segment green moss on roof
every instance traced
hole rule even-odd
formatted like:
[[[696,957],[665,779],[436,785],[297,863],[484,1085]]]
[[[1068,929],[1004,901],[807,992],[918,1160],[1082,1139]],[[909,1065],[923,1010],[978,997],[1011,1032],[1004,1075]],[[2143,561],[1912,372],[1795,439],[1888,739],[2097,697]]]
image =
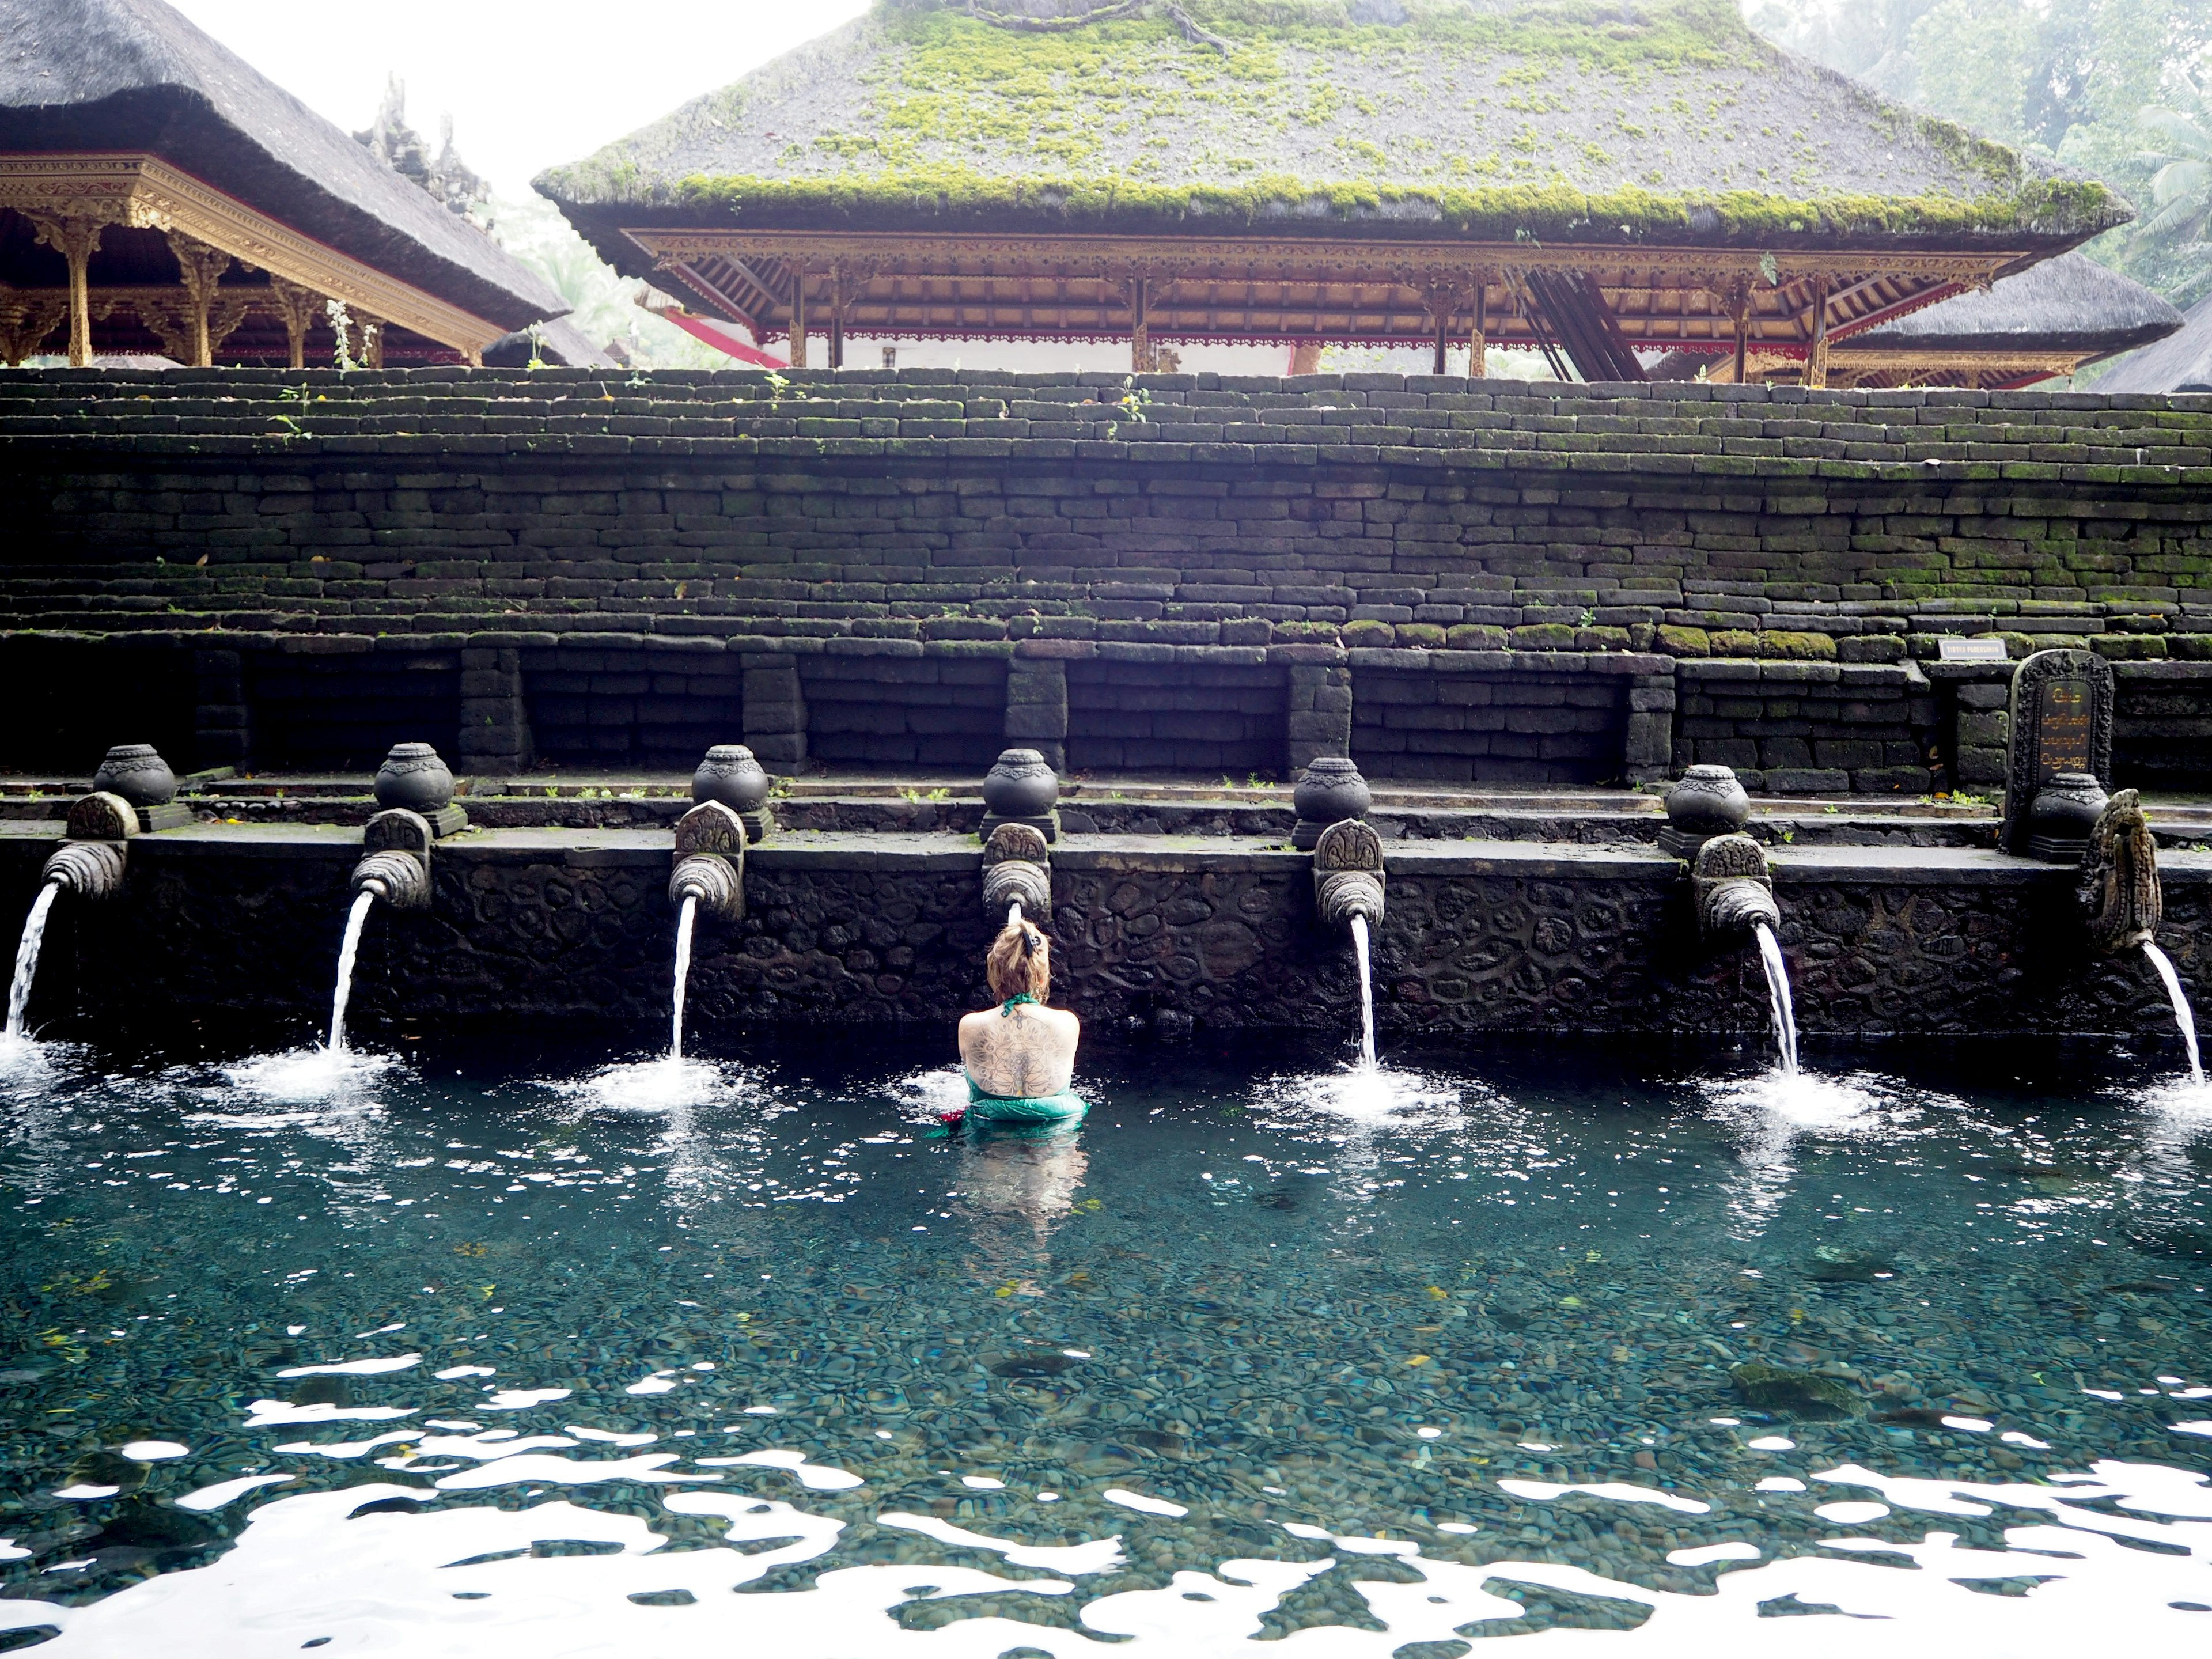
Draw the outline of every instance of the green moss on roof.
[[[1410,0],[1398,22],[1358,22],[1339,0],[1185,0],[1184,5],[1116,4],[1101,20],[1022,27],[924,0],[878,10],[538,184],[581,216],[817,228],[1163,230],[1595,240],[1791,240],[1939,235],[2074,241],[2130,216],[2111,191],[1903,107],[1780,51],[1746,29],[1729,0],[1546,0],[1486,8],[1469,0]]]

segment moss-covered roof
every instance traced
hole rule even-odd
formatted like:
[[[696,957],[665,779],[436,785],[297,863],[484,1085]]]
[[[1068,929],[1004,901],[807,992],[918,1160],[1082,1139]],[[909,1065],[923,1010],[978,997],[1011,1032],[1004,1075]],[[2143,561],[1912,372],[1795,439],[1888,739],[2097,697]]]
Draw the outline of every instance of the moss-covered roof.
[[[2056,251],[2132,216],[2106,187],[1905,107],[1760,40],[1723,0],[879,0],[875,10],[537,184],[604,246],[616,223],[830,229],[1285,234],[1776,247],[1923,244]]]

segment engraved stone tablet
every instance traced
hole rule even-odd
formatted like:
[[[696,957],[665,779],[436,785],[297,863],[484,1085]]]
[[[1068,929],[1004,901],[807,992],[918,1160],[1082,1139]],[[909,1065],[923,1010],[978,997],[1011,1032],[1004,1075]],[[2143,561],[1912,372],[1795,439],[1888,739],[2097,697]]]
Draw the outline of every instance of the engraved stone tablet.
[[[2059,773],[2087,774],[2106,790],[2111,789],[2115,675],[2110,662],[2094,653],[2074,648],[2037,652],[2018,665],[2011,684],[2008,779],[2001,846],[2008,853],[2027,854],[2028,812],[2039,789]]]

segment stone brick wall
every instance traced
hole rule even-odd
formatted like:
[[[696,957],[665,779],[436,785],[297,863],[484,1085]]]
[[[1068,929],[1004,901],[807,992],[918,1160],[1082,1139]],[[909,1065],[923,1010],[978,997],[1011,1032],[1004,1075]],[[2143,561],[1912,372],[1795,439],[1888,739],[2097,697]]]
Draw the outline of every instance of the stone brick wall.
[[[459,655],[458,742],[473,765],[512,764],[544,752],[643,756],[726,722],[726,672],[684,670],[702,690],[606,694],[629,712],[563,709],[534,738],[532,683],[611,671],[541,665],[580,635],[700,641],[738,653],[745,732],[787,766],[805,757],[971,757],[1017,732],[1065,757],[1071,718],[1144,713],[1081,700],[1121,671],[1057,672],[1010,663],[1112,659],[1112,647],[1170,651],[1164,678],[1236,693],[1206,714],[1272,722],[1231,672],[1260,661],[1284,678],[1281,766],[1351,740],[1359,653],[1510,653],[1564,677],[1633,658],[1614,773],[1666,769],[1679,747],[1747,744],[1784,788],[1821,773],[1868,790],[1909,789],[1927,762],[1923,693],[1769,695],[1767,670],[1933,668],[1942,635],[1998,633],[2014,651],[2078,642],[2130,665],[2212,666],[2212,398],[1680,386],[1559,386],[1406,376],[1148,376],[1145,420],[1121,407],[1124,376],[907,371],[605,374],[439,369],[368,373],[19,371],[0,375],[0,463],[13,514],[0,561],[0,659],[53,640],[135,640],[193,683],[195,761],[234,760],[303,723],[253,719],[254,663],[305,641],[374,641],[353,666],[380,672],[385,650]],[[991,656],[1006,700],[988,717],[957,670],[959,732],[854,726],[886,651],[953,662],[967,649]],[[2194,688],[2165,685],[2134,714],[2142,775],[2209,782]],[[1662,703],[1705,696],[1689,664],[1759,665],[1759,714]],[[1172,744],[1257,744],[1226,727]],[[1938,690],[1932,726],[1972,702]],[[1487,760],[1442,744],[1422,763]]]
[[[860,656],[811,654],[798,658],[799,675],[808,711],[806,738],[810,754],[819,761],[875,765],[964,769],[977,775],[988,769],[1005,744],[1007,667],[1005,659],[993,656],[927,657],[917,649],[913,654]]]
[[[1284,669],[1266,663],[1262,651],[1249,649],[1249,661],[1175,664],[1091,659],[1067,662],[1065,675],[1067,696],[1066,765],[1121,770],[1162,768],[1243,778],[1254,773],[1276,775],[1285,769],[1287,741],[1287,688]]]
[[[1549,672],[1502,674],[1371,671],[1355,675],[1352,754],[1369,777],[1528,784],[1591,784],[1624,780],[1627,684],[1624,678]]]
[[[590,766],[688,769],[696,766],[707,748],[743,730],[743,662],[712,641],[678,639],[659,642],[532,649],[520,653],[521,713],[537,758]]]
[[[1692,659],[1682,663],[1673,755],[1677,770],[1693,763],[1729,764],[1751,788],[1778,793],[1928,792],[1942,762],[1942,733],[1933,687],[1917,665],[1787,661],[1750,662]]]

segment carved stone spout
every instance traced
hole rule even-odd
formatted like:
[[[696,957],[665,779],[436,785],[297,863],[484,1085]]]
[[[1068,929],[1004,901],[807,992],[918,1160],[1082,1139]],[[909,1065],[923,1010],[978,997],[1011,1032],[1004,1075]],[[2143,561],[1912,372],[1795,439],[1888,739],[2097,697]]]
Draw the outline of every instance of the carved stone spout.
[[[1764,852],[1753,838],[1738,833],[1714,836],[1700,847],[1691,874],[1702,935],[1710,940],[1734,943],[1749,939],[1759,924],[1779,931],[1780,918]]]
[[[726,922],[741,920],[744,913],[744,861],[748,834],[740,812],[719,799],[707,799],[697,804],[679,820],[675,831],[676,861],[668,889],[671,902],[679,906],[687,899],[697,900],[700,909]]]
[[[364,855],[353,870],[350,886],[353,893],[371,892],[387,903],[402,909],[428,909],[431,905],[430,853],[434,838],[432,824],[423,815],[402,807],[377,812],[368,821],[363,836]]]
[[[2111,955],[2136,949],[2154,940],[2162,917],[2162,892],[2157,871],[2154,843],[2136,789],[2122,789],[2110,797],[2090,831],[2075,895],[2094,948]]]
[[[1002,924],[1012,902],[1020,902],[1024,920],[1042,923],[1050,918],[1052,897],[1048,848],[1044,834],[1030,823],[1010,820],[1000,823],[991,832],[983,851],[982,898],[985,915],[994,925]]]
[[[119,842],[100,841],[73,841],[65,843],[47,858],[41,872],[43,879],[82,898],[110,899],[121,894],[125,872],[125,848]]]
[[[1347,819],[1328,825],[1320,833],[1314,848],[1314,875],[1316,915],[1324,927],[1333,929],[1348,928],[1353,916],[1364,916],[1370,927],[1381,924],[1385,914],[1385,872],[1380,836],[1371,826],[1360,819]]]
[[[120,895],[126,869],[128,841],[141,828],[136,807],[117,793],[95,791],[72,802],[65,829],[69,839],[47,858],[42,869],[42,879],[80,897],[105,900]]]

